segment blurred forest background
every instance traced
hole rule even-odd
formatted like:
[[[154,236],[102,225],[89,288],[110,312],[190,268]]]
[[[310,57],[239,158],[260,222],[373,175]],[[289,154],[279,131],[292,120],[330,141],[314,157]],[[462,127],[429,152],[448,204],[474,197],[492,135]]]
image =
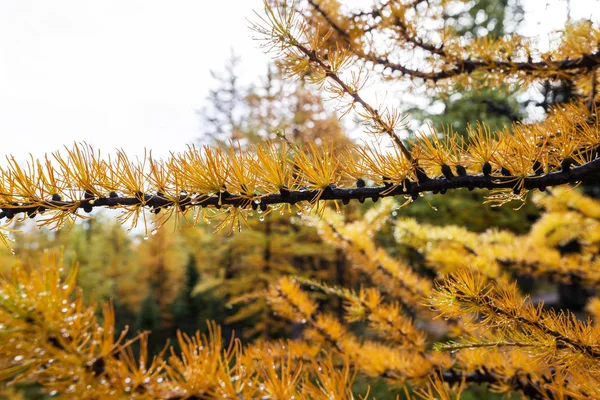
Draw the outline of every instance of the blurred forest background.
[[[304,223],[301,216],[280,215],[278,211],[263,216],[258,209],[250,222],[252,229],[230,237],[225,232],[213,233],[211,225],[184,226],[179,229],[170,225],[148,235],[127,233],[114,217],[101,213],[69,230],[46,231],[24,224],[14,249],[21,259],[33,266],[44,249],[64,248],[67,259],[76,259],[81,265],[78,280],[89,300],[98,303],[108,300],[113,302],[120,327],[128,325],[132,336],[139,331],[151,330],[150,347],[156,354],[180,330],[189,333],[206,329],[206,320],[213,320],[222,325],[225,337],[234,332],[245,341],[299,336],[303,326],[291,326],[278,318],[264,301],[238,302],[238,298],[267,286],[283,274],[291,274],[320,280],[332,285],[359,288],[363,278],[343,252],[323,242],[316,228]],[[239,59],[233,53],[221,71],[214,73],[213,89],[198,113],[202,128],[197,144],[225,144],[237,140],[243,146],[274,137],[277,132],[284,132],[289,140],[302,143],[310,141],[329,142],[341,147],[350,142],[348,134],[354,127],[341,125],[338,117],[315,89],[300,80],[295,82],[283,79],[276,65],[265,66],[265,74],[249,86],[240,85]],[[396,243],[392,231],[395,218],[414,217],[421,223],[458,225],[479,233],[494,227],[524,235],[539,217],[540,210],[529,201],[516,211],[509,205],[497,209],[483,204],[483,192],[463,190],[417,202],[408,207],[392,211],[390,224],[379,233],[376,240],[389,254],[409,260],[417,271],[423,260],[416,250]],[[423,123],[430,120],[438,129],[448,125],[458,132],[465,132],[467,125],[483,119],[495,129],[527,117],[526,108],[533,105],[546,111],[552,105],[573,100],[570,81],[546,82],[534,98],[497,87],[473,93],[454,92],[430,99],[428,106],[409,109],[412,117]],[[449,15],[447,21],[465,36],[492,34],[498,36],[514,31],[522,21],[523,13],[519,0],[480,0],[458,15]],[[555,284],[523,281],[524,285],[551,304],[568,301],[559,295],[566,292]],[[368,384],[377,398],[394,398],[383,382],[366,381],[362,378],[356,382],[357,390],[362,393]],[[359,219],[373,204],[368,201],[344,207],[343,212],[348,221]],[[8,272],[15,257],[0,247],[0,272]],[[341,313],[342,301],[321,302],[321,307]],[[598,196],[598,187],[585,187],[587,193]],[[570,306],[575,311],[581,311],[585,301]],[[35,398],[35,389],[26,391],[28,397]]]

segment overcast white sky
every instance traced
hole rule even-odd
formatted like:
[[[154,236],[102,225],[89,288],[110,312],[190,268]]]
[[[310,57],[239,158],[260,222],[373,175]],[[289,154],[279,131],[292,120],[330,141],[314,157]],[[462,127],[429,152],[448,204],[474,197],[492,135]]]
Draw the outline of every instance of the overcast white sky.
[[[26,155],[30,151],[37,155],[80,140],[108,150],[120,147],[138,153],[145,146],[160,154],[170,150],[179,150],[199,135],[199,122],[196,112],[202,105],[212,82],[209,71],[221,68],[233,47],[242,58],[245,72],[263,73],[269,57],[259,50],[245,19],[253,17],[253,9],[261,10],[262,0],[213,1],[197,0],[155,1],[148,0],[0,0],[0,134],[2,139],[0,154]]]
[[[221,68],[228,56],[231,48],[242,57],[242,70],[247,81],[264,74],[270,56],[264,54],[252,37],[246,18],[255,19],[253,10],[262,11],[262,0],[171,0],[0,0],[0,154],[0,164],[7,153],[22,159],[32,152],[37,157],[78,141],[85,141],[106,152],[118,147],[139,155],[147,147],[156,155],[166,156],[170,150],[179,151],[199,136],[200,127],[196,111],[202,106],[209,88],[214,84],[208,71]],[[532,35],[562,26],[565,19],[565,0],[525,0],[530,22],[524,33]],[[573,17],[591,17],[598,21],[600,15],[599,2],[595,0],[571,0]],[[370,0],[352,0],[354,4],[371,4]]]

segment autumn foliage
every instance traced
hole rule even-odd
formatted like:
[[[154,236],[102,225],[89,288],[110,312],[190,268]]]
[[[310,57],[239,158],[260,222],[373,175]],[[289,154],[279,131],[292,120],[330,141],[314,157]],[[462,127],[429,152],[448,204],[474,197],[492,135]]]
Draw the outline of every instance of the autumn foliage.
[[[162,160],[150,155],[134,160],[122,151],[107,156],[83,143],[23,164],[10,157],[0,170],[0,240],[10,249],[14,226],[29,216],[41,227],[64,229],[99,207],[120,210],[119,222],[145,231],[140,260],[161,310],[177,298],[184,263],[174,231],[183,229],[186,240],[200,240],[188,228],[204,222],[232,234],[252,226],[264,236],[244,242],[226,238],[214,249],[228,255],[246,245],[241,261],[214,261],[226,271],[213,273],[195,288],[196,293],[214,289],[223,303],[240,307],[229,323],[261,314],[251,334],[261,339],[249,343],[223,336],[220,327],[209,321],[207,334],[177,332],[176,340],[154,355],[148,349],[149,332],[118,331],[111,302],[96,305],[75,282],[79,264],[65,265],[62,252],[48,251],[34,261],[19,262],[0,280],[0,380],[9,384],[35,383],[47,394],[66,398],[215,399],[357,399],[351,387],[357,378],[382,379],[391,387],[404,389],[406,397],[456,399],[472,387],[484,385],[492,392],[542,399],[600,398],[600,300],[591,295],[600,284],[600,202],[582,194],[575,185],[596,182],[600,171],[600,133],[596,96],[600,28],[589,20],[565,25],[560,41],[542,53],[532,39],[517,35],[464,37],[451,26],[438,24],[462,1],[376,1],[373,8],[349,12],[335,0],[310,0],[294,2],[267,1],[251,26],[266,49],[274,54],[285,77],[313,85],[333,101],[340,116],[354,115],[373,139],[357,145],[342,137],[334,119],[323,119],[290,136],[284,128],[251,128],[253,140],[239,140],[239,125],[228,143],[189,148]],[[529,88],[543,82],[570,80],[575,100],[553,106],[542,121],[516,123],[494,131],[482,120],[462,132],[428,126],[406,139],[401,135],[408,118],[392,106],[370,103],[364,93],[368,80],[378,72],[386,80],[408,82],[414,90],[433,95],[456,89],[475,91],[494,86]],[[509,207],[531,201],[544,211],[525,235],[494,228],[479,233],[455,225],[432,225],[395,214],[401,207],[460,189],[486,189],[486,204]],[[526,283],[537,278],[583,295],[579,309],[541,302]],[[321,273],[297,267],[315,254],[337,265],[337,282],[326,282]],[[310,250],[294,246],[303,229],[315,230],[321,242]],[[273,324],[283,322],[294,331],[292,339],[269,340]],[[354,200],[376,203],[361,215],[341,212]],[[392,254],[377,238],[386,234],[412,258]],[[142,300],[129,285],[123,298],[138,307]],[[267,125],[277,116],[258,112],[253,119]],[[297,219],[294,233],[284,233],[290,217]],[[334,132],[335,142],[320,136],[320,131]],[[333,298],[343,306],[336,309],[323,304]],[[305,92],[304,104],[319,104]],[[262,245],[260,255],[247,250]],[[368,390],[358,398],[370,399]]]

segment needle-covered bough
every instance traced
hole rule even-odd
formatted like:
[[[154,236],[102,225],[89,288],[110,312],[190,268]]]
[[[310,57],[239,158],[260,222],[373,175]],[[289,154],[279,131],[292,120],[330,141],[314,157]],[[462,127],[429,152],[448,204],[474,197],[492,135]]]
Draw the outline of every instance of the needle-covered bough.
[[[338,101],[338,106],[343,115],[353,110],[369,132],[377,137],[374,142],[334,152],[333,146],[309,144],[302,147],[287,141],[283,135],[280,140],[243,148],[233,142],[229,148],[190,147],[184,152],[160,161],[149,156],[133,160],[121,151],[105,157],[87,145],[77,143],[72,148],[21,164],[11,157],[0,170],[0,220],[4,221],[2,240],[6,245],[11,222],[24,216],[37,217],[41,226],[62,227],[98,207],[118,208],[124,211],[121,218],[135,226],[142,220],[146,226],[146,211],[161,215],[153,221],[158,227],[170,216],[187,216],[186,221],[219,219],[218,228],[240,229],[254,209],[260,212],[298,208],[298,212],[321,207],[323,201],[343,202],[373,200],[388,196],[406,196],[408,202],[427,192],[435,194],[458,188],[484,188],[490,190],[489,201],[499,204],[515,199],[523,200],[530,190],[594,179],[600,170],[600,132],[595,108],[584,102],[574,103],[553,109],[544,121],[532,124],[517,123],[504,130],[493,132],[483,122],[469,128],[466,137],[450,131],[438,132],[432,127],[409,141],[401,140],[397,131],[405,123],[398,110],[372,107],[360,94],[368,76],[363,68],[352,70],[356,56],[350,46],[330,48],[329,42],[334,34],[341,35],[342,29],[336,25],[324,31],[322,25],[301,17],[292,6],[266,7],[262,23],[253,25],[269,49],[276,52],[282,65],[290,76],[302,77],[318,85]],[[503,75],[541,77],[540,70],[515,63],[516,70],[506,68]],[[390,137],[392,146],[384,147],[377,139],[382,136]],[[310,2],[322,16],[326,13],[314,2]],[[588,70],[590,62],[574,65]],[[564,38],[567,44],[576,40],[578,36]],[[463,73],[472,72],[470,68],[462,68]],[[563,47],[562,53],[572,57]]]
[[[396,145],[390,148],[369,144],[335,152],[330,145],[300,147],[281,140],[243,148],[233,145],[228,148],[190,147],[183,153],[173,154],[167,159],[157,160],[149,156],[132,161],[123,151],[105,157],[87,145],[78,144],[69,149],[21,164],[11,157],[0,169],[0,218],[8,224],[18,218],[38,216],[40,225],[60,227],[100,207],[123,209],[122,219],[135,225],[146,220],[146,211],[159,215],[155,222],[159,225],[172,216],[187,216],[186,221],[221,219],[220,227],[239,228],[253,210],[263,211],[298,208],[298,212],[320,207],[325,200],[340,202],[375,200],[388,196],[406,196],[409,202],[428,192],[435,194],[458,188],[485,188],[491,191],[489,200],[500,204],[513,199],[523,200],[529,191],[596,178],[600,169],[600,132],[597,120],[579,103],[555,110],[544,122],[530,125],[516,124],[511,129],[492,133],[483,123],[471,128],[466,142],[456,134],[422,134],[408,144],[410,149]]]
[[[490,190],[488,201],[497,204],[524,199],[531,190],[595,179],[600,171],[600,131],[595,105],[595,83],[588,99],[554,108],[543,122],[529,124],[521,123],[494,132],[483,122],[470,127],[464,136],[451,131],[438,132],[432,126],[409,141],[400,139],[399,132],[406,122],[397,110],[368,104],[361,92],[368,77],[365,66],[356,67],[364,57],[355,48],[367,33],[343,40],[344,30],[315,2],[309,2],[317,13],[307,17],[296,11],[297,4],[272,6],[265,2],[265,12],[253,27],[269,50],[275,52],[281,65],[290,77],[301,77],[319,86],[335,100],[343,116],[352,111],[374,137],[373,142],[335,151],[332,145],[294,144],[281,135],[279,140],[243,147],[233,142],[229,147],[189,147],[186,151],[158,160],[149,155],[132,160],[123,150],[104,157],[90,146],[79,144],[43,158],[20,163],[10,156],[0,170],[0,220],[4,222],[1,239],[6,245],[11,222],[24,217],[38,217],[39,224],[54,227],[67,225],[98,207],[117,208],[123,211],[121,218],[135,226],[141,221],[146,228],[147,212],[159,215],[152,220],[158,229],[171,216],[182,217],[189,223],[218,219],[217,228],[241,229],[255,209],[261,214],[276,209],[303,212],[313,209],[321,210],[325,201],[341,202],[373,200],[388,196],[406,196],[407,203],[426,193],[441,194],[456,188],[482,188]],[[588,23],[585,33],[582,27],[567,30],[562,43],[552,56],[564,58],[535,69],[534,51],[527,47],[527,61],[517,62],[524,48],[506,40],[497,57],[506,58],[509,51],[514,51],[511,68],[495,69],[491,73],[503,76],[507,82],[532,83],[566,69],[570,72],[594,73],[597,60],[587,39],[598,36],[598,28]],[[402,10],[389,4],[406,41],[438,55],[428,60],[432,69],[439,68],[446,54],[455,66],[476,64],[477,68],[461,67],[461,74],[450,73],[453,69],[439,70],[440,79],[473,74],[493,62],[489,49],[474,40],[472,56],[485,61],[459,60],[456,46],[435,48],[415,40],[413,29],[402,25]],[[581,52],[585,62],[568,62]],[[390,138],[391,145],[381,145],[383,137]],[[328,18],[315,21],[315,15]]]
[[[599,286],[598,242],[599,204],[567,190],[554,190],[540,201],[548,211],[525,237],[493,230],[480,235],[452,225],[438,228],[403,219],[396,226],[394,239],[412,248],[439,279],[437,284],[377,246],[374,237],[395,206],[386,198],[358,221],[350,222],[324,205],[400,196],[410,203],[426,193],[437,194],[460,188],[489,190],[487,201],[499,206],[513,200],[523,202],[531,191],[597,179],[600,175],[600,127],[596,109],[599,27],[590,21],[567,25],[558,44],[547,52],[537,52],[532,41],[519,36],[466,38],[447,28],[429,31],[462,0],[375,1],[374,8],[356,12],[344,11],[337,0],[304,0],[297,3],[268,0],[254,28],[290,77],[307,79],[335,100],[342,116],[353,112],[374,140],[340,150],[332,144],[292,143],[282,132],[277,140],[245,146],[232,142],[229,147],[193,147],[162,160],[148,154],[134,159],[122,150],[106,156],[84,143],[22,164],[10,156],[0,170],[0,238],[8,247],[12,222],[30,217],[51,228],[68,226],[97,208],[119,209],[124,223],[157,229],[171,217],[181,224],[217,220],[217,229],[239,230],[253,214],[316,212],[306,220],[365,276],[360,289],[336,287],[302,278],[283,277],[267,288],[235,301],[265,300],[280,317],[303,327],[302,340],[263,342],[243,347],[239,341],[223,349],[220,331],[211,324],[209,336],[178,334],[177,347],[148,361],[146,332],[139,335],[139,357],[135,357],[125,332],[115,337],[114,312],[106,305],[101,324],[93,307],[84,307],[81,291],[75,287],[76,266],[62,279],[62,257],[44,256],[36,273],[17,265],[9,279],[0,279],[0,334],[0,379],[14,382],[35,382],[50,394],[71,398],[208,399],[357,399],[351,390],[355,372],[399,386],[410,385],[422,399],[449,398],[473,384],[487,384],[490,391],[539,399],[600,398],[600,324],[579,321],[574,315],[541,308],[509,282],[509,272],[589,288]],[[540,123],[517,123],[495,132],[482,121],[460,133],[429,128],[407,141],[400,136],[406,120],[398,110],[370,103],[362,91],[371,66],[382,65],[385,78],[406,79],[434,92],[457,86],[470,90],[501,85],[524,88],[542,81],[569,79],[577,100],[555,106]],[[306,288],[343,300],[345,322],[322,308]],[[442,326],[455,341],[430,347],[431,316],[443,317]],[[348,324],[360,321],[371,333],[360,337]],[[600,300],[596,299],[587,306],[597,318]]]

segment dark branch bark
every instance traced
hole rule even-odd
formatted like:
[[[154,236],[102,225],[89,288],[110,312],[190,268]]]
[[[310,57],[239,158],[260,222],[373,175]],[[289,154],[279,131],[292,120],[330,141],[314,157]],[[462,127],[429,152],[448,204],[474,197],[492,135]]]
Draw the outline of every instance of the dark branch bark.
[[[557,76],[564,76],[565,72],[581,69],[587,70],[597,68],[600,64],[600,51],[594,53],[585,55],[574,59],[567,59],[555,61],[549,60],[534,62],[485,61],[463,60],[456,62],[453,68],[448,69],[437,72],[424,72],[408,68],[400,64],[391,62],[387,59],[375,56],[371,57],[367,55],[365,59],[374,62],[392,70],[416,78],[435,81],[449,78],[464,74],[469,74],[477,70],[487,71],[498,70],[514,71],[529,74],[534,74],[542,71],[545,78]]]
[[[600,51],[572,59],[554,60],[546,60],[535,62],[484,61],[479,61],[467,59],[452,61],[452,68],[429,72],[421,71],[407,67],[399,63],[395,63],[384,57],[371,53],[365,53],[355,48],[350,41],[348,33],[333,21],[329,15],[316,4],[313,0],[309,0],[309,4],[314,8],[337,33],[347,41],[350,49],[360,58],[378,64],[407,76],[435,81],[449,78],[464,74],[469,74],[477,70],[488,71],[497,70],[516,71],[528,74],[534,74],[538,72],[543,72],[545,78],[563,76],[565,72],[582,69],[591,70],[600,66]],[[425,50],[438,55],[446,55],[443,48],[424,42],[419,39],[403,35],[407,41]],[[403,32],[405,27],[398,25]]]
[[[444,193],[449,190],[461,188],[516,189],[518,178],[509,176],[471,175],[423,179],[419,182],[407,181],[402,185],[390,186],[344,188],[328,187],[319,194],[319,190],[307,190],[283,191],[279,194],[266,195],[259,200],[261,208],[276,204],[295,204],[301,202],[310,202],[317,198],[321,200],[337,200],[346,203],[353,199],[363,202],[367,199],[377,200],[383,197],[409,195],[416,199],[422,192]],[[48,209],[56,210],[62,207],[75,210],[82,209],[87,212],[97,207],[114,208],[126,206],[137,206],[142,204],[156,212],[160,209],[176,206],[183,210],[189,207],[213,207],[232,206],[249,209],[251,202],[247,199],[223,192],[220,196],[194,195],[181,195],[176,202],[158,194],[141,194],[131,197],[114,196],[73,201],[42,200],[34,203],[23,202],[0,208],[0,220],[13,217],[19,213],[26,213],[31,217]],[[524,178],[521,187],[528,190],[537,189],[544,190],[548,187],[583,181],[587,179],[596,179],[600,171],[600,157],[580,166],[566,168],[562,171]]]

